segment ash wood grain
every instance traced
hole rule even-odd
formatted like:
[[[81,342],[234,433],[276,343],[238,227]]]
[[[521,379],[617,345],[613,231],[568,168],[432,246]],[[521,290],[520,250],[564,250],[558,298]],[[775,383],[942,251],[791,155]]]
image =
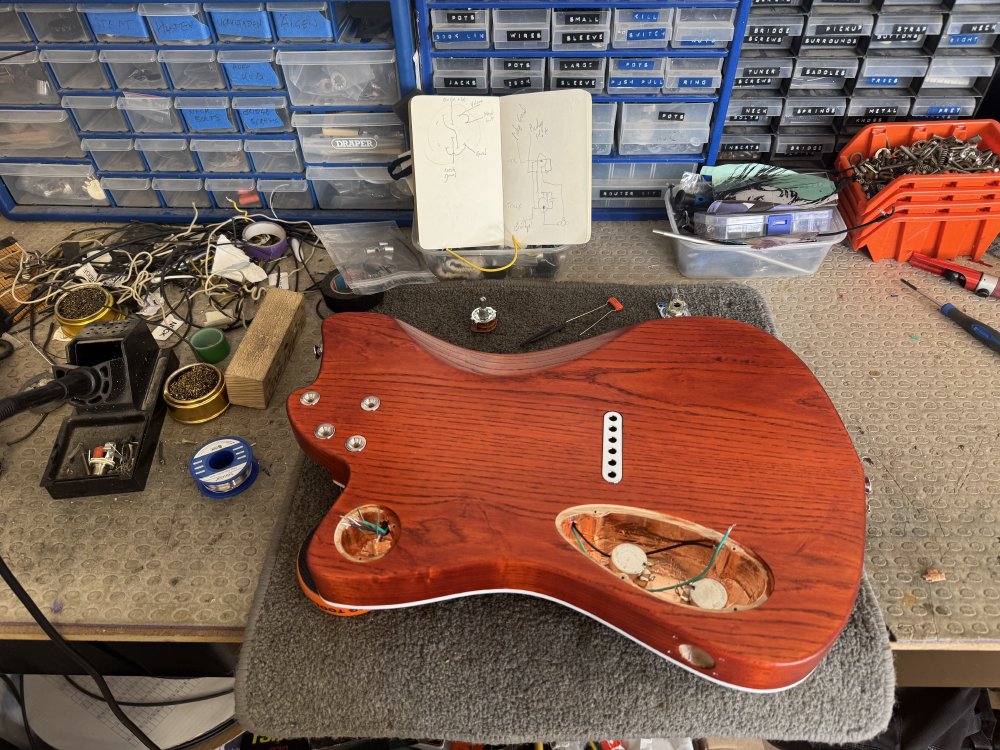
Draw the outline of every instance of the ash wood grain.
[[[304,451],[347,487],[311,538],[303,558],[319,592],[329,602],[349,607],[398,605],[489,589],[516,589],[550,596],[593,615],[677,661],[679,644],[698,645],[716,660],[703,674],[731,685],[766,690],[788,687],[808,675],[836,639],[851,612],[861,576],[865,533],[864,474],[849,438],[829,398],[807,367],[782,343],[750,326],[725,319],[687,318],[652,321],[561,348],[520,355],[489,355],[450,346],[384,315],[340,313],[325,320],[323,367],[310,389],[321,393],[317,406],[303,406],[296,391],[287,402],[293,430]],[[760,607],[736,613],[691,610],[658,601],[593,564],[559,534],[554,518],[566,508],[593,502],[651,509],[722,531],[734,523],[733,539],[761,558],[774,575],[774,591]],[[380,560],[350,563],[333,547],[333,529],[344,513],[367,502],[384,505],[399,515],[401,529],[397,545]],[[622,412],[625,463],[622,482],[613,486],[601,478],[603,413]],[[331,441],[313,437],[316,424],[332,422],[338,431]],[[344,440],[355,433],[367,438],[364,452],[348,453]],[[360,401],[370,394],[382,399],[378,411],[362,411]]]

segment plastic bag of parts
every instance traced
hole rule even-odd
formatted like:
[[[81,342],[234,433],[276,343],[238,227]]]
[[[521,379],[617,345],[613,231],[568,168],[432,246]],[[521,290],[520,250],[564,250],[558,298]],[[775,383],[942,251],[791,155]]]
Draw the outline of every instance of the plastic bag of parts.
[[[352,291],[358,294],[374,294],[400,285],[437,282],[437,278],[425,265],[395,222],[380,222],[314,226],[316,234]]]

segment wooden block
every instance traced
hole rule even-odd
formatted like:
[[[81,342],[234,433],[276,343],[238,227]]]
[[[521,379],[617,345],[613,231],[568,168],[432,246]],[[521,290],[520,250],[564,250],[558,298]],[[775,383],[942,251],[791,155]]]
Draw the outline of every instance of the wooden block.
[[[282,372],[290,356],[290,350],[304,323],[304,294],[276,288],[267,291],[246,334],[226,370],[226,384],[229,400],[233,404],[262,409],[266,408]]]
[[[8,236],[0,240],[0,306],[10,313],[14,313],[20,305],[9,293],[19,269],[21,260],[24,250],[14,238]],[[23,299],[27,299],[33,291],[34,286],[21,284],[18,289],[18,296]]]

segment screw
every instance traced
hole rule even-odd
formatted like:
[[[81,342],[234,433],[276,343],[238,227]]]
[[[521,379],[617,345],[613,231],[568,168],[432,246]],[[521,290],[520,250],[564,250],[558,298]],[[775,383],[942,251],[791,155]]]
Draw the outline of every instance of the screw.
[[[325,440],[334,436],[335,432],[335,428],[332,424],[326,423],[318,425],[314,432],[315,437]]]
[[[362,452],[366,446],[366,439],[360,435],[354,435],[347,439],[345,446],[349,452]]]
[[[312,406],[316,404],[320,401],[320,394],[315,391],[306,391],[301,395],[299,400],[302,405],[308,406]]]
[[[380,406],[380,399],[375,396],[371,395],[365,397],[361,402],[361,408],[366,411],[376,411]]]

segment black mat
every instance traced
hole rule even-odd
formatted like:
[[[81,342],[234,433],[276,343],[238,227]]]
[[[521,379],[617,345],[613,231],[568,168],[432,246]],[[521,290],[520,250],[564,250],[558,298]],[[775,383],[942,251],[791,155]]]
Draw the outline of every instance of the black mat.
[[[867,581],[843,636],[804,684],[781,693],[757,695],[719,687],[685,672],[589,618],[554,603],[516,595],[488,595],[352,618],[333,618],[314,608],[299,591],[293,572],[297,546],[330,507],[336,495],[324,472],[304,461],[301,484],[290,506],[286,528],[275,542],[260,581],[237,673],[236,712],[243,726],[268,736],[382,736],[460,739],[492,743],[603,737],[736,736],[850,742],[872,737],[887,725],[893,701],[893,667],[883,620]],[[517,344],[539,328],[596,306],[613,294],[626,306],[591,332],[597,333],[657,316],[655,303],[679,293],[696,315],[732,317],[775,333],[770,311],[755,290],[739,285],[695,285],[648,287],[489,281],[402,288],[389,293],[379,310],[467,348],[517,352]],[[482,295],[499,311],[500,324],[492,335],[476,335],[468,331],[470,312]],[[599,315],[571,324],[570,329],[545,341],[545,347],[570,342]]]

